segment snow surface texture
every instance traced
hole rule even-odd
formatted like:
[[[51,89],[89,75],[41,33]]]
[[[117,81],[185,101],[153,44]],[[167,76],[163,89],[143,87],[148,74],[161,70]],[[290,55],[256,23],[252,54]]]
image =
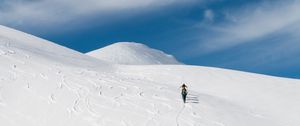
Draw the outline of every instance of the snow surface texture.
[[[45,40],[1,26],[0,28],[0,126],[300,126],[300,84],[300,80],[281,78],[222,69],[206,67],[179,65],[112,65],[80,53],[54,44]],[[186,83],[188,87],[187,103],[183,105],[179,87],[182,83]]]
[[[129,42],[119,42],[91,52],[87,53],[87,55],[112,63],[116,64],[137,65],[145,65],[164,64],[181,64],[171,55],[166,54],[162,51],[150,48],[147,46],[139,43]]]

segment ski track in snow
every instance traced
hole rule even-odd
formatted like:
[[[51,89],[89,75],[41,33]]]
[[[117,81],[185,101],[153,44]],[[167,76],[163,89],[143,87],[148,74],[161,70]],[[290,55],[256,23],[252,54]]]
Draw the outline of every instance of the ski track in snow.
[[[185,105],[183,105],[183,106],[180,110],[176,116],[176,126],[180,126],[179,119],[179,118],[183,111],[185,107]]]

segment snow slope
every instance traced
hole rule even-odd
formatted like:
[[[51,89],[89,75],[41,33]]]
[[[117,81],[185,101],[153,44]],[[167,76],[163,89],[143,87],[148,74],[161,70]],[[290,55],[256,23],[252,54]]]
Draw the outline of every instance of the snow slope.
[[[171,55],[165,54],[164,52],[154,49],[150,48],[147,46],[139,43],[129,42],[119,42],[94,51],[88,52],[87,55],[112,63],[117,64],[138,65],[148,65],[153,64],[151,65],[158,64],[181,64]]]
[[[0,126],[7,126],[176,126],[296,126],[300,125],[300,80],[281,78],[223,69],[205,67],[181,65],[110,65],[104,61],[93,58],[30,35],[1,26],[0,28]],[[181,99],[179,87],[181,83],[187,83],[189,93],[187,103],[183,104]]]
[[[14,59],[22,59],[25,57],[26,59],[37,58],[30,61],[35,62],[53,62],[62,63],[70,65],[81,66],[89,66],[94,68],[94,66],[112,66],[107,63],[103,61],[98,60],[94,58],[88,57],[79,52],[63,47],[43,39],[12,29],[0,25],[0,46],[1,50],[0,55],[17,56],[21,56]],[[12,54],[19,54],[17,55],[10,55]],[[48,64],[50,63],[46,63],[44,64]]]

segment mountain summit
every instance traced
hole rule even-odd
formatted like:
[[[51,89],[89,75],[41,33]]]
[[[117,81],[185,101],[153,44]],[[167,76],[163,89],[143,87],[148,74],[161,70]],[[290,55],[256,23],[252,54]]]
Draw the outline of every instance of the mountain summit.
[[[172,55],[169,55],[159,50],[153,49],[145,45],[139,43],[129,42],[119,42],[117,43],[116,43],[94,51],[88,52],[87,55],[106,61],[112,63],[116,64],[137,65],[145,65],[164,64],[182,64],[176,60]]]

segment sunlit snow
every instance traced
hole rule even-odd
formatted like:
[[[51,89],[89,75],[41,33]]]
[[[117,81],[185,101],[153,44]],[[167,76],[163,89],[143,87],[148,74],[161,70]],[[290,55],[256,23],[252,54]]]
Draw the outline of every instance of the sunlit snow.
[[[112,46],[122,50],[123,57],[119,60],[107,60],[115,55],[121,56],[120,53],[101,53],[102,57],[95,58],[55,44],[50,42],[0,25],[0,126],[300,126],[300,80],[275,77],[237,71],[207,67],[183,65],[171,56],[145,46],[148,54],[160,54],[152,62],[148,56],[142,61],[136,61],[145,55],[144,51],[135,53],[136,58],[131,59],[123,46]],[[179,87],[182,83],[186,83],[188,88],[187,104],[182,103]],[[166,60],[165,56],[171,58]]]

